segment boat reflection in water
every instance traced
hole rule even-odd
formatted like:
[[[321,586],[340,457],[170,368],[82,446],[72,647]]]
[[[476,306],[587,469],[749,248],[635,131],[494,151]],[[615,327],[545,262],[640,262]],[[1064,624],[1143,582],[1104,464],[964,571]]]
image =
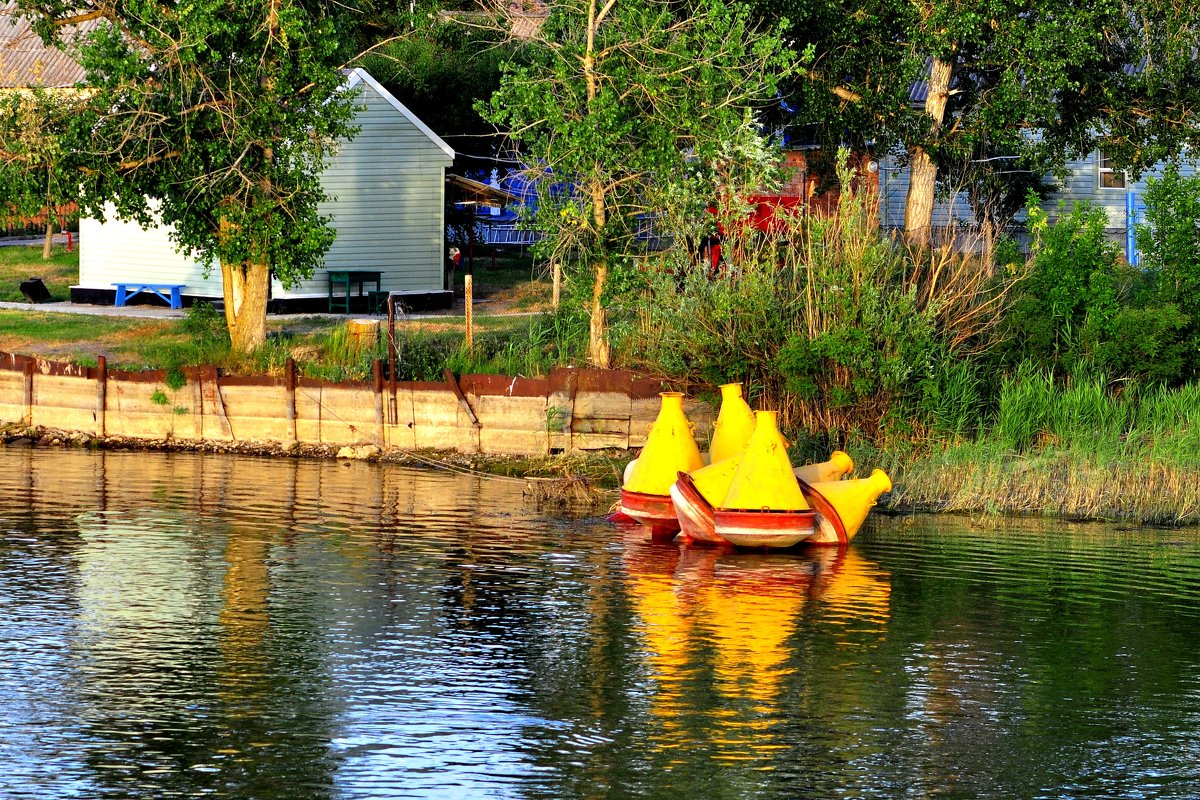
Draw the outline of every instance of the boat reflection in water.
[[[794,714],[789,697],[799,689],[790,678],[801,673],[797,663],[806,647],[799,626],[830,624],[883,638],[890,615],[891,577],[853,548],[813,547],[790,553],[759,554],[655,543],[632,531],[624,540],[627,583],[653,685],[649,709],[658,730],[651,738],[660,750],[686,747],[701,739],[714,744],[716,757],[727,760],[761,759],[784,747],[785,736],[771,736],[772,729]]]

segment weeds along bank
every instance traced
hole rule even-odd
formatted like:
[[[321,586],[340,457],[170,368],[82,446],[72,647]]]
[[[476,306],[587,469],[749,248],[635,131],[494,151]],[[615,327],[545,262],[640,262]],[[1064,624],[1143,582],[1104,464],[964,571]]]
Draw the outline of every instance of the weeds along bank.
[[[1086,205],[1061,209],[1055,221],[1031,205],[1029,256],[1008,241],[972,242],[917,252],[879,236],[870,202],[845,190],[834,215],[783,220],[771,236],[726,225],[722,262],[715,271],[676,250],[650,260],[653,269],[630,269],[615,349],[625,366],[688,378],[706,386],[742,380],[754,405],[780,409],[800,461],[823,457],[837,446],[882,466],[894,477],[893,505],[962,511],[1030,512],[1175,524],[1200,522],[1200,492],[1191,477],[1200,459],[1200,232],[1200,181],[1168,173],[1148,194],[1142,269],[1129,268],[1118,248],[1104,237],[1104,210]]]
[[[1003,381],[995,408],[972,436],[959,438],[939,437],[927,442],[892,442],[871,456],[894,477],[893,504],[929,510],[1031,514],[1130,521],[1172,525],[1200,523],[1200,484],[1195,477],[1200,467],[1200,384],[1193,382],[1176,388],[1123,383],[1124,391],[1104,377],[1077,372],[1064,381],[1027,366]],[[870,451],[874,444],[863,441],[862,448]]]

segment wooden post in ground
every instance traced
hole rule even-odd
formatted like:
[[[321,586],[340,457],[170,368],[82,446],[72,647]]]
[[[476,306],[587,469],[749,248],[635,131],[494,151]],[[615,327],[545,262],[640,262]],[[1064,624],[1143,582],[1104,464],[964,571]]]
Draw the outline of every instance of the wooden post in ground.
[[[297,383],[296,366],[294,359],[288,357],[285,367],[286,417],[288,426],[287,439],[285,446],[290,449],[298,443],[298,433],[296,403],[296,387]]]
[[[559,307],[561,295],[562,273],[562,267],[559,261],[552,262],[552,307],[556,309]]]
[[[96,372],[97,382],[96,417],[96,436],[101,437],[106,436],[107,377],[107,365],[105,356],[98,356]]]
[[[469,267],[464,279],[465,309],[465,335],[466,347],[470,350],[473,346],[473,277]]]
[[[388,423],[393,424],[398,424],[397,391],[397,352],[395,322],[395,297],[389,294],[387,304],[388,326],[388,349],[390,392],[388,411]]]

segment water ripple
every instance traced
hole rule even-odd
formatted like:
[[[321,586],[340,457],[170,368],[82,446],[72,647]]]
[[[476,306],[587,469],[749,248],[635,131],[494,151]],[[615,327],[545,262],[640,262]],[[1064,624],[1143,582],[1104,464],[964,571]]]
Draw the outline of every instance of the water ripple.
[[[363,464],[182,454],[0,449],[0,797],[587,797],[1191,797],[1200,781],[1200,576],[1200,540],[1195,532],[953,519],[875,517],[853,547],[748,555],[654,543],[594,519],[551,518],[525,503],[519,483]]]

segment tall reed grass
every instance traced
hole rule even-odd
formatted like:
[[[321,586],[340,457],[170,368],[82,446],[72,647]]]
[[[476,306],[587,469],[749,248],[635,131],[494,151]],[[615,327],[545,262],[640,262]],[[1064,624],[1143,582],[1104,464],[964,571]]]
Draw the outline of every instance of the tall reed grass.
[[[1200,384],[1191,383],[1177,388],[1136,386],[1110,382],[1105,376],[1079,368],[1066,381],[1055,381],[1049,372],[1025,365],[1003,382],[994,416],[976,437],[966,440],[938,440],[906,448],[874,449],[869,442],[858,442],[864,456],[891,471],[896,487],[891,503],[946,511],[1049,514],[1069,517],[1125,520],[1161,524],[1200,524],[1200,481],[1195,480],[1200,464]]]

